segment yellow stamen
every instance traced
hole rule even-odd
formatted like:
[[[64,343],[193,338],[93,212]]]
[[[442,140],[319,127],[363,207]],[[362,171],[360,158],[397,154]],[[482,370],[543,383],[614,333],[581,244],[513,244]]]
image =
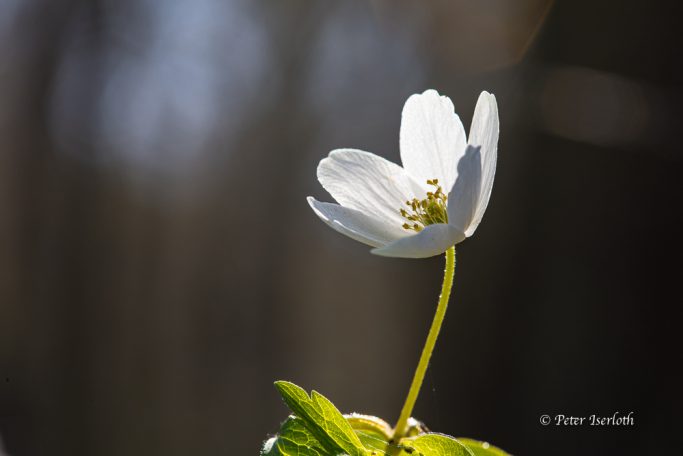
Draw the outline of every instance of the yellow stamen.
[[[401,216],[412,223],[405,223],[401,226],[407,230],[420,231],[429,225],[440,223],[448,223],[447,206],[447,196],[438,183],[438,179],[428,179],[427,184],[435,188],[435,190],[427,193],[427,198],[420,200],[416,198],[405,202],[408,209],[400,208],[399,212]]]

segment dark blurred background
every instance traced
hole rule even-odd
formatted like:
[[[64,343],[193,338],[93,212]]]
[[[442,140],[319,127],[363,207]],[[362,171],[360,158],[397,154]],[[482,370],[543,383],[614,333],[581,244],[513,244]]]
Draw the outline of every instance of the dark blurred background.
[[[16,456],[61,455],[182,455],[257,454],[262,441],[288,414],[271,383],[283,378],[324,393],[340,408],[396,420],[433,313],[444,260],[396,260],[371,256],[366,247],[327,229],[305,204],[307,194],[330,200],[314,178],[317,162],[335,147],[357,147],[397,160],[400,111],[408,95],[432,87],[451,97],[467,129],[480,90],[496,93],[501,117],[498,170],[489,209],[475,236],[459,246],[455,294],[416,412],[435,431],[486,439],[518,455],[607,455],[664,454],[679,446],[680,377],[681,191],[681,76],[679,32],[682,15],[678,2],[525,0],[415,1],[3,0],[0,4],[0,433],[7,453]],[[634,427],[542,427],[541,414],[606,415],[634,411]]]

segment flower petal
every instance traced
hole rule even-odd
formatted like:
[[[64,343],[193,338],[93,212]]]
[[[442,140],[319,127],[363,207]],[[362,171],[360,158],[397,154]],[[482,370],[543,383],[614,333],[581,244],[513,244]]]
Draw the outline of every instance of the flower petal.
[[[481,192],[477,208],[473,218],[466,232],[468,237],[472,235],[480,223],[489,201],[495,174],[497,158],[497,146],[499,135],[499,121],[497,103],[494,95],[485,91],[480,94],[473,117],[468,144],[475,146],[481,146]]]
[[[428,90],[421,94],[413,95],[407,100],[403,109],[400,136],[400,150],[402,163],[407,172],[423,186],[428,179],[438,178],[444,189],[450,189],[457,178],[457,163],[464,153],[466,145],[466,135],[462,124],[454,109],[452,102],[448,97],[440,96],[435,90]]]
[[[388,224],[395,225],[398,230],[405,221],[400,216],[399,209],[405,206],[405,201],[416,197],[418,192],[422,192],[419,185],[413,181],[403,168],[383,158],[368,152],[352,149],[340,149],[331,152],[327,158],[321,160],[317,170],[318,178],[323,187],[328,191],[335,200],[343,206],[372,215]]]
[[[465,239],[465,235],[452,226],[444,224],[435,224],[428,226],[418,233],[395,241],[383,247],[373,249],[371,252],[378,255],[390,257],[415,258],[424,258],[434,256],[445,252],[448,248]]]
[[[375,247],[383,246],[409,234],[409,233],[398,226],[394,229],[394,225],[384,223],[373,216],[364,214],[354,209],[343,207],[339,205],[331,203],[320,202],[309,196],[307,200],[314,212],[329,226],[339,232],[355,240],[369,245]]]
[[[481,191],[482,174],[481,163],[480,147],[467,146],[465,156],[461,158],[458,164],[458,177],[448,196],[448,223],[460,231],[466,234],[475,216],[478,207]]]

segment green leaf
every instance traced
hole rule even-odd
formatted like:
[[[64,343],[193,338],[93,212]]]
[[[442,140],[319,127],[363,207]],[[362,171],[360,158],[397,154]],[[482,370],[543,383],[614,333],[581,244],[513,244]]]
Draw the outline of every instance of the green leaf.
[[[261,451],[261,456],[338,456],[342,454],[352,456],[388,455],[413,456],[511,456],[507,453],[486,443],[470,439],[457,439],[443,434],[433,433],[425,433],[401,439],[398,445],[390,443],[393,431],[389,424],[377,417],[357,414],[343,416],[330,401],[315,391],[311,392],[310,396],[301,388],[289,382],[279,381],[275,385],[287,405],[295,415],[290,416],[283,424],[278,435],[265,442]]]
[[[284,381],[277,381],[275,385],[287,405],[294,414],[302,420],[302,424],[319,443],[326,453],[333,455],[343,453],[353,456],[364,456],[369,453],[363,445],[351,426],[344,417],[328,399],[315,391],[312,391],[310,397],[303,389],[292,383]]]
[[[290,416],[283,424],[278,435],[265,443],[260,456],[325,456],[328,454],[318,441],[305,426],[299,417]]]
[[[374,451],[370,454],[377,454],[384,455],[389,454],[389,447],[391,446],[388,441],[377,437],[377,436],[367,432],[363,431],[356,431],[356,433],[362,443],[366,449]]]
[[[375,416],[353,413],[344,415],[345,418],[355,432],[361,431],[365,432],[387,441],[391,438],[393,430],[389,424],[383,420]]]
[[[386,455],[395,455],[400,453],[400,448],[396,445],[388,443],[392,436],[393,430],[391,426],[383,420],[374,416],[358,414],[344,415],[346,419],[358,436],[365,448],[374,451],[377,456]]]
[[[472,439],[464,438],[458,438],[458,440],[466,446],[473,452],[475,456],[510,456],[509,454],[499,448],[493,446],[486,442],[477,441]]]
[[[418,454],[426,456],[474,456],[473,452],[460,442],[454,438],[446,435],[434,433],[429,433],[414,437],[401,440],[400,445],[404,448],[402,454],[413,455],[417,452]]]

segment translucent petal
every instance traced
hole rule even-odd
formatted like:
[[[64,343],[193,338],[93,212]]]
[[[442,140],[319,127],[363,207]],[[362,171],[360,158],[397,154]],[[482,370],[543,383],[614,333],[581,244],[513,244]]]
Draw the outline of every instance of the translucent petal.
[[[478,205],[472,220],[466,232],[468,237],[472,235],[481,221],[489,201],[495,175],[497,158],[497,146],[499,135],[499,121],[497,103],[494,95],[484,91],[479,97],[473,117],[468,144],[475,146],[480,146],[481,160],[481,187]]]
[[[423,186],[428,179],[437,178],[444,189],[450,189],[457,178],[457,163],[464,153],[466,145],[466,135],[462,124],[454,109],[452,102],[448,97],[440,96],[435,90],[428,90],[423,93],[413,95],[407,100],[403,109],[400,136],[400,150],[402,163],[407,172]]]
[[[374,216],[385,223],[395,225],[398,229],[406,221],[401,218],[399,211],[406,201],[424,193],[419,185],[411,179],[403,168],[383,158],[368,152],[352,149],[340,149],[331,152],[328,157],[322,160],[318,167],[318,179],[323,186],[340,205]]]
[[[438,255],[446,251],[450,247],[465,239],[465,235],[461,232],[452,226],[444,224],[430,225],[418,233],[395,241],[383,247],[373,249],[372,253],[383,256],[391,257],[414,258],[424,258]]]
[[[481,191],[482,176],[480,147],[468,146],[465,155],[458,164],[458,177],[448,196],[448,223],[460,231],[466,233],[474,218],[479,202]]]
[[[374,247],[380,247],[392,242],[402,237],[408,236],[410,233],[397,225],[387,224],[373,216],[364,214],[359,211],[332,203],[319,202],[312,197],[308,197],[307,200],[309,204],[318,217],[335,230],[355,240]]]

